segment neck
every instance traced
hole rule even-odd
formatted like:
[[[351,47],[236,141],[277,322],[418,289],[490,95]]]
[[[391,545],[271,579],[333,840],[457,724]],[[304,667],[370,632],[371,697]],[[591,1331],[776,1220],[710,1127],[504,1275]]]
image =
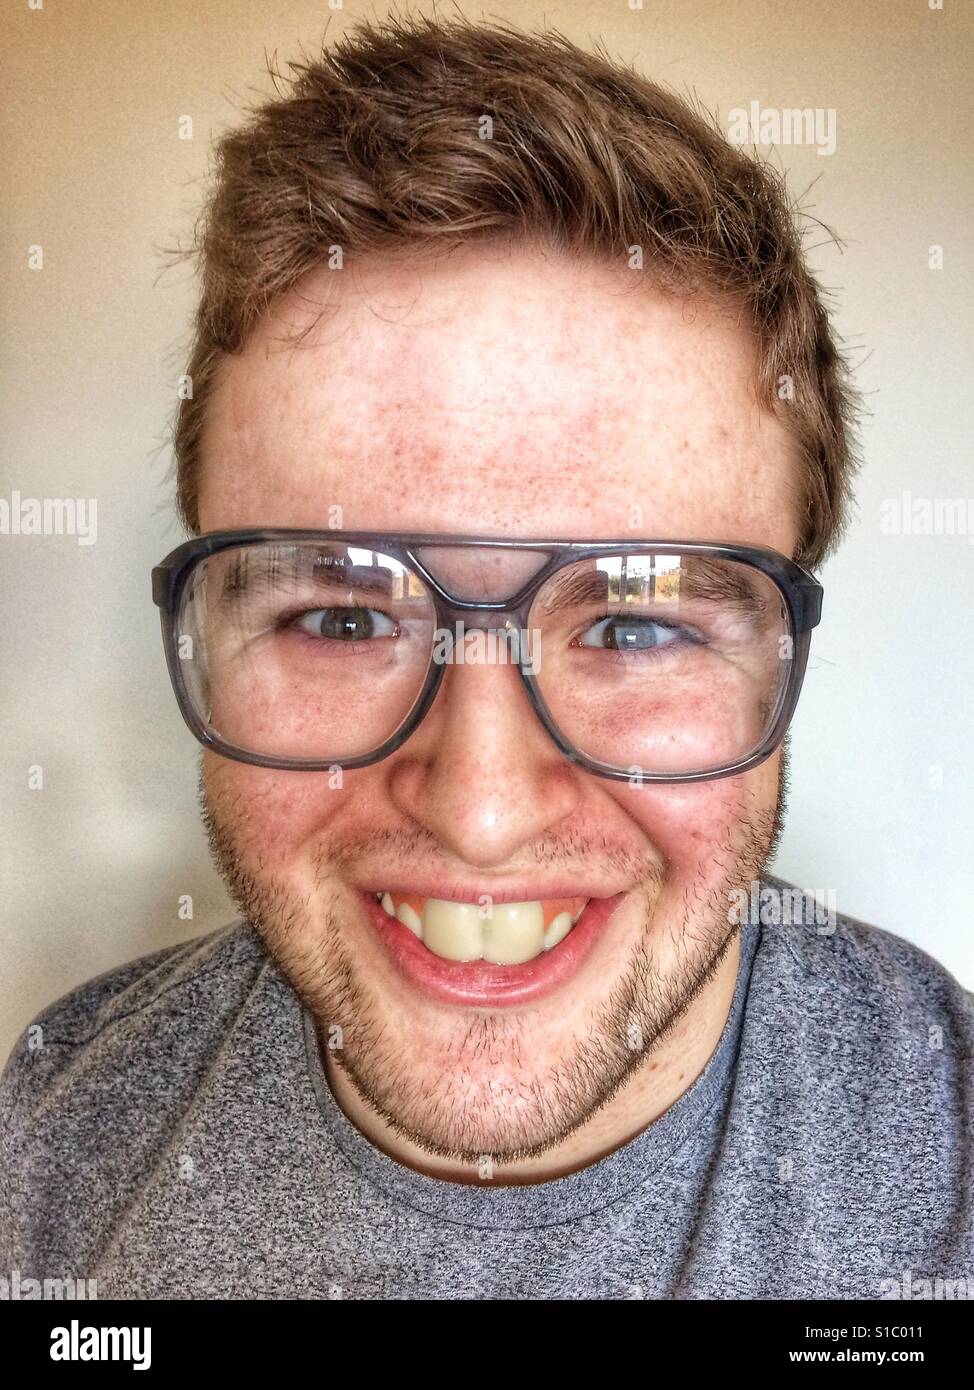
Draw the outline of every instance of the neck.
[[[619,1092],[586,1122],[555,1147],[538,1156],[494,1167],[491,1178],[496,1185],[512,1185],[547,1182],[587,1167],[627,1143],[670,1108],[700,1076],[715,1051],[731,1010],[740,959],[740,939],[736,932],[716,972],[665,1036],[656,1044]],[[348,1118],[371,1143],[394,1159],[426,1175],[450,1181],[483,1185],[483,1177],[466,1165],[433,1155],[399,1134],[361,1098],[353,1084],[325,1048],[320,1049],[328,1081],[337,1102]]]

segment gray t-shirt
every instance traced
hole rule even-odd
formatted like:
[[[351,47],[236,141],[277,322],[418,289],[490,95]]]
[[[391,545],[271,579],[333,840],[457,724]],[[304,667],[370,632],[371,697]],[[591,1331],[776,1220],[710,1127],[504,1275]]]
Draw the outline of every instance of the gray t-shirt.
[[[528,1186],[462,1185],[417,1173],[380,1152],[348,1121],[331,1096],[309,1018],[253,929],[244,922],[126,965],[80,987],[42,1013],[19,1041],[0,1082],[0,1277],[96,1279],[98,1298],[287,1297],[386,1299],[865,1298],[974,1297],[974,999],[940,964],[897,936],[840,915],[829,924],[812,899],[802,896],[798,922],[762,924],[756,911],[742,928],[741,963],[732,1008],[719,1045],[699,1078],[664,1115],[616,1152],[571,1176]],[[768,878],[780,902],[798,893]]]

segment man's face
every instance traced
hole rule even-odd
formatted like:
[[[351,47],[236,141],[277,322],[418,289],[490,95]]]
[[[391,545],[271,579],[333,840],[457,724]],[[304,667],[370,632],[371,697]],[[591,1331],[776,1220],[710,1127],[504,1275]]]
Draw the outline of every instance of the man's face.
[[[727,894],[759,875],[775,832],[780,754],[742,776],[702,783],[635,787],[580,771],[563,757],[536,720],[513,665],[451,665],[426,720],[397,752],[372,767],[346,772],[340,789],[326,773],[274,772],[204,754],[205,793],[213,848],[232,891],[315,1016],[322,1035],[340,1026],[341,1047],[326,1055],[393,1128],[432,1155],[505,1160],[540,1154],[573,1133],[613,1095],[720,964],[732,935]],[[785,430],[755,403],[753,346],[746,328],[709,303],[664,297],[632,274],[537,251],[493,245],[421,267],[375,260],[363,268],[313,272],[228,364],[208,416],[199,514],[203,531],[250,527],[326,528],[337,506],[345,529],[451,532],[500,538],[730,540],[793,553],[796,542],[793,463]],[[472,903],[526,880],[595,897],[623,896],[576,967],[543,996],[494,1007],[450,1002],[427,992],[397,966],[362,891],[429,882],[476,885]],[[284,339],[313,320],[324,302],[328,310],[298,346]]]

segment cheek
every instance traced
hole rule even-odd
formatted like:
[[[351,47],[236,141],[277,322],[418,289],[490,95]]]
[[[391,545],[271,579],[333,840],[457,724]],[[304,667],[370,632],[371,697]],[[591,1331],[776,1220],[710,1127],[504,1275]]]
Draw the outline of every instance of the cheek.
[[[665,859],[670,881],[707,879],[721,882],[733,867],[728,855],[752,859],[756,848],[766,847],[770,842],[778,791],[778,755],[748,773],[707,783],[625,789],[620,795],[626,810]]]
[[[344,773],[343,786],[332,785],[329,773],[292,773],[238,763],[204,752],[204,781],[208,805],[220,825],[230,831],[239,850],[264,872],[279,872],[299,861],[307,845],[328,826],[347,804],[355,774]]]

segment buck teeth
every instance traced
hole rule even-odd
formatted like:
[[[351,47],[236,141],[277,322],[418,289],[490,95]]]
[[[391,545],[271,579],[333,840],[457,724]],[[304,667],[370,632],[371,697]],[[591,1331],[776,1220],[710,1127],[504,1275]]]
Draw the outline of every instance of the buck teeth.
[[[376,895],[386,913],[397,919],[418,937],[431,952],[444,959],[460,962],[483,960],[504,965],[525,963],[557,945],[570,933],[582,912],[561,911],[546,926],[542,902],[496,903],[489,907],[432,898],[425,899],[421,915],[407,902],[396,904],[389,891]]]

